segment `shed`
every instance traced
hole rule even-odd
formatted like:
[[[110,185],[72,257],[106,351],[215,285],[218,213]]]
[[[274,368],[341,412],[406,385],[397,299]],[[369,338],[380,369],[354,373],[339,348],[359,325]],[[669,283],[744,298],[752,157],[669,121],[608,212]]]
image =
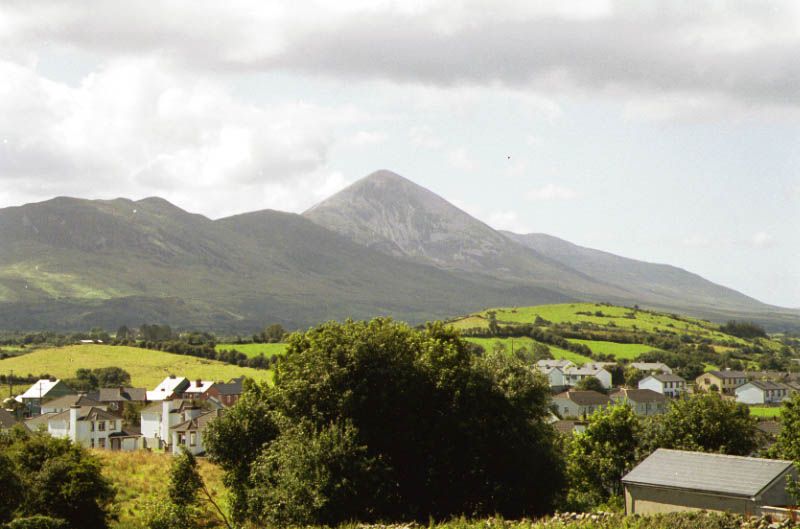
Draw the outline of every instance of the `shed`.
[[[758,515],[762,506],[785,506],[793,502],[786,490],[786,477],[790,475],[796,478],[797,474],[792,461],[778,460],[663,449],[658,449],[621,479],[625,489],[626,513],[631,514],[648,514],[694,510],[725,511],[749,515]]]

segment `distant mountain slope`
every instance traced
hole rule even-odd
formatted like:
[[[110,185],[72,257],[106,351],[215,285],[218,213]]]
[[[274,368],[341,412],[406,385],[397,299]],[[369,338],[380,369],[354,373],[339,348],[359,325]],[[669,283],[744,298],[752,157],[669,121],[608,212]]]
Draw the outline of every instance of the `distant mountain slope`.
[[[186,212],[160,199],[95,201],[61,198],[0,211],[0,329],[76,329],[99,325],[108,328],[151,321],[167,322],[180,326],[249,331],[274,320],[289,326],[304,326],[332,318],[390,315],[416,322],[460,312],[467,306],[477,310],[487,297],[498,303],[509,298],[519,302],[532,297],[544,303],[572,299],[564,294],[529,285],[519,285],[465,273],[450,272],[388,256],[355,243],[294,214],[266,210],[215,221]]]

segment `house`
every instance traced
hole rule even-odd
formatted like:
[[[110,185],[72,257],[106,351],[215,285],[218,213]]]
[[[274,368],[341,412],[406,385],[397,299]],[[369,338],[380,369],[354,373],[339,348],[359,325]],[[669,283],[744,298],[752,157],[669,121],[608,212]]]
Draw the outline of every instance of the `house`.
[[[201,454],[205,452],[203,441],[203,434],[208,424],[221,414],[221,409],[216,409],[212,411],[204,411],[197,407],[190,407],[185,409],[184,414],[184,421],[170,428],[170,432],[172,437],[171,448],[173,454],[178,454],[182,447],[194,455]]]
[[[735,388],[736,401],[747,404],[778,404],[791,393],[798,390],[796,386],[784,383],[765,380],[754,380],[743,384]]]
[[[141,433],[144,448],[155,449],[169,449],[172,442],[171,428],[181,424],[195,417],[204,411],[199,409],[193,401],[181,399],[166,399],[148,406],[141,411]],[[204,404],[216,409],[220,407],[212,399]]]
[[[758,515],[763,506],[780,506],[794,504],[793,500],[786,490],[787,475],[797,479],[797,473],[791,461],[777,460],[663,449],[658,449],[621,479],[625,489],[626,514],[650,514],[681,511],[700,510],[733,512],[745,515]]]
[[[19,423],[18,418],[10,412],[0,407],[0,431],[4,431],[8,430],[12,428]]]
[[[535,365],[540,368],[558,368],[563,369],[567,368],[576,367],[576,365],[571,361],[564,359],[543,359],[536,362],[538,363]]]
[[[633,362],[628,365],[637,370],[649,373],[654,373],[659,372],[665,374],[672,374],[672,369],[664,363],[660,362]]]
[[[49,400],[66,395],[77,393],[60,380],[55,380],[41,379],[36,382],[20,396],[20,400],[25,407],[25,412],[27,416],[37,415],[41,413],[41,405],[45,400]]]
[[[147,404],[147,390],[142,388],[113,387],[115,388],[99,388],[97,400],[107,406],[110,410],[118,412],[122,411],[126,403],[143,404]]]
[[[604,388],[609,389],[612,385],[612,374],[604,368],[588,364],[582,367],[563,368],[565,380],[565,385],[572,387],[576,385],[586,378],[592,377],[598,379]]]
[[[243,391],[244,377],[239,377],[230,380],[228,383],[217,383],[215,387],[217,391],[218,398],[223,405],[227,407],[233,406],[239,399]]]
[[[83,407],[75,405],[63,412],[49,415],[47,419],[47,432],[56,437],[67,438],[87,448],[112,449],[111,435],[123,433],[122,417],[97,407],[91,406]],[[137,449],[138,442],[128,449]],[[117,449],[121,448],[117,444]]]
[[[545,375],[548,381],[548,385],[552,388],[559,388],[566,389],[569,387],[566,381],[566,377],[562,368],[552,366],[550,367],[543,367],[537,366],[536,370]]]
[[[76,394],[66,395],[44,402],[41,406],[41,414],[60,413],[69,410],[72,406],[76,405],[80,407],[96,407],[106,409],[101,403],[81,393],[82,394]]]
[[[611,401],[615,403],[624,403],[631,406],[633,410],[637,415],[644,416],[649,416],[665,413],[667,406],[667,397],[662,394],[650,389],[631,389],[621,388],[610,395]]]
[[[697,388],[706,391],[717,391],[727,395],[733,395],[736,387],[746,383],[748,380],[747,374],[741,371],[723,370],[712,370],[698,376],[695,381]]]
[[[638,389],[648,389],[662,394],[668,397],[677,398],[686,392],[686,381],[682,377],[672,374],[657,373],[647,376],[638,383]]]
[[[197,400],[206,400],[213,396],[217,398],[218,394],[216,390],[214,381],[205,381],[198,379],[193,382],[184,390],[179,398]]]
[[[553,396],[553,404],[562,418],[575,417],[579,418],[589,416],[597,410],[607,406],[611,403],[608,396],[598,392],[589,390],[569,390]]]
[[[175,375],[171,375],[166,378],[152,391],[146,391],[146,400],[152,402],[175,398],[180,396],[185,389],[189,387],[190,383],[185,377],[176,377]]]
[[[558,433],[562,435],[571,435],[577,433],[583,433],[586,429],[587,423],[583,421],[568,419],[563,419],[551,423]]]

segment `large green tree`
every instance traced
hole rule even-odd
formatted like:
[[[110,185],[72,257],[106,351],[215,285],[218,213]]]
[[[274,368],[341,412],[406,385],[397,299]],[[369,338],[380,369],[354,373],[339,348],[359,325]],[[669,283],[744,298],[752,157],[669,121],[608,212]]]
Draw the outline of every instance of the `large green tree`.
[[[747,455],[757,448],[759,438],[756,427],[756,419],[751,416],[746,405],[725,399],[716,393],[696,394],[689,398],[674,401],[665,414],[651,418],[645,441],[648,452],[660,448],[668,448],[738,455]]]
[[[288,523],[271,505],[303,504],[287,485],[311,466],[327,477],[311,489],[330,500],[343,471],[334,470],[347,462],[352,490],[383,490],[369,505],[351,502],[335,512],[315,508],[299,519],[330,523],[353,519],[404,519],[499,513],[510,517],[549,511],[563,486],[563,472],[552,428],[547,423],[549,394],[546,382],[516,358],[493,354],[477,358],[454,331],[435,323],[419,331],[385,318],[366,322],[329,323],[290,337],[286,355],[276,368],[274,388],[254,387],[228,415],[210,428],[208,453],[226,469],[231,486],[247,495],[248,502],[239,502],[239,517]],[[311,446],[336,446],[342,457],[331,459],[318,450],[300,451],[307,455],[292,457],[288,448],[301,442],[305,438]],[[380,469],[381,483],[376,485],[360,468]],[[250,455],[222,443],[227,439],[254,449]],[[263,410],[258,420],[240,407],[249,403]],[[282,492],[259,487],[262,480],[278,484]]]
[[[629,405],[620,404],[599,410],[589,418],[585,432],[575,434],[568,443],[567,458],[567,466],[570,483],[569,499],[574,508],[590,508],[607,502],[614,497],[619,497],[622,492],[621,478],[636,464],[639,447],[641,428],[640,420]]]

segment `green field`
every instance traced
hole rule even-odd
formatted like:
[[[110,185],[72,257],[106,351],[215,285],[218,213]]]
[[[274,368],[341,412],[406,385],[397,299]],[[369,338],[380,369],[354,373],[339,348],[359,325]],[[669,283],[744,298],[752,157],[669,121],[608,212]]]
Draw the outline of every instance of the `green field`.
[[[596,354],[608,354],[612,355],[617,359],[624,359],[633,360],[642,354],[650,351],[657,350],[655,347],[643,344],[627,344],[603,341],[575,339],[569,339],[570,342],[582,344],[587,346]]]
[[[750,414],[756,417],[763,418],[775,418],[781,416],[781,406],[749,406]]]
[[[274,355],[280,356],[285,353],[287,345],[286,343],[253,343],[242,344],[225,343],[221,344],[216,344],[216,351],[231,350],[236,350],[250,357],[255,357],[262,353],[268,358]]]
[[[513,338],[481,338],[467,337],[466,340],[480,345],[488,352],[492,350],[496,342],[500,342],[504,344],[508,353],[512,352],[512,343],[515,350],[523,346],[530,351],[534,343],[537,343],[532,339],[527,337]],[[592,359],[568,350],[563,349],[547,344],[543,344],[549,348],[554,358],[559,359],[567,359],[579,365],[592,361]]]
[[[148,506],[158,501],[162,501],[166,498],[169,481],[169,474],[172,456],[166,454],[143,451],[131,452],[113,452],[105,450],[95,450],[91,452],[100,458],[103,465],[103,474],[110,480],[117,492],[112,508],[120,518],[110,524],[112,529],[123,529],[143,528]],[[222,482],[222,470],[203,458],[198,458],[199,471],[212,496],[225,510],[227,501],[227,491]]]
[[[451,322],[452,326],[460,329],[488,326],[488,312],[494,311],[499,324],[526,323],[533,323],[538,316],[553,323],[568,323],[587,322],[601,326],[625,329],[635,329],[648,332],[662,331],[687,334],[732,343],[746,343],[746,341],[723,333],[718,330],[719,326],[710,322],[683,316],[674,317],[670,314],[656,313],[624,307],[590,303],[573,303],[524,307],[491,308]]]
[[[23,355],[0,360],[0,374],[8,374],[12,371],[19,376],[47,374],[61,378],[72,378],[78,368],[120,367],[130,373],[133,387],[153,388],[167,376],[174,374],[193,379],[198,378],[208,380],[226,380],[243,375],[260,381],[271,380],[271,371],[245,368],[205,359],[131,347],[100,345],[77,345],[58,348],[42,349]]]

